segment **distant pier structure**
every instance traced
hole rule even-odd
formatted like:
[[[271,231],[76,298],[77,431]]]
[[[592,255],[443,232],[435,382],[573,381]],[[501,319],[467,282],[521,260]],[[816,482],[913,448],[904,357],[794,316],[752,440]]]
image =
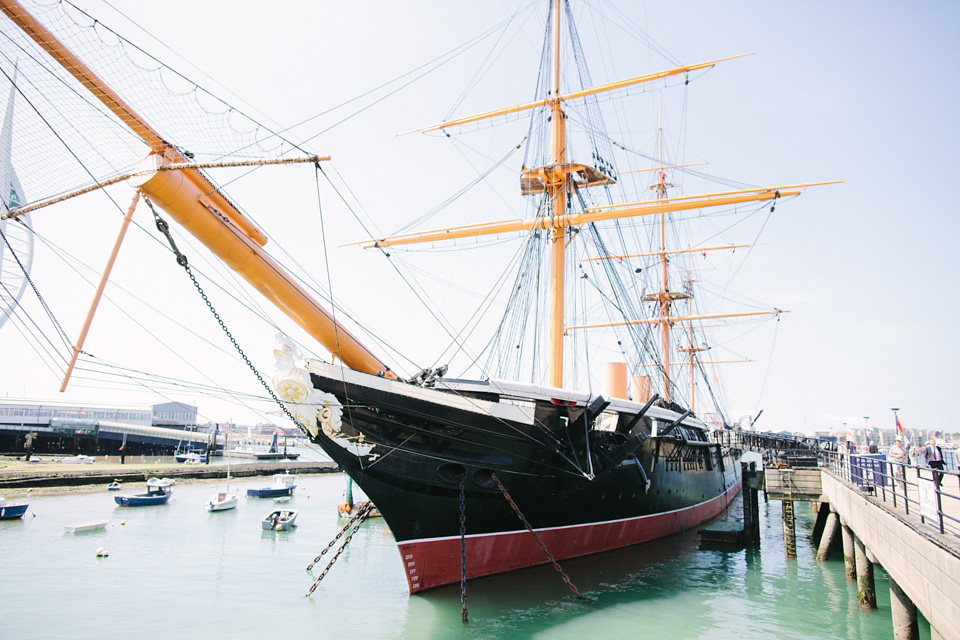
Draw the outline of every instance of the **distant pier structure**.
[[[105,454],[116,455],[166,452],[175,449],[199,449],[216,448],[215,436],[207,431],[197,429],[197,407],[178,402],[157,404],[148,409],[114,408],[31,403],[8,403],[0,403],[0,452],[23,454],[42,453],[86,454],[91,455]]]
[[[859,606],[865,609],[877,608],[873,566],[879,563],[889,576],[891,613],[894,636],[897,640],[919,639],[917,611],[930,623],[931,639],[960,639],[960,476],[954,470],[939,474],[928,468],[890,464],[882,454],[850,455],[825,441],[743,432],[743,449],[763,453],[767,463],[763,474],[766,499],[781,501],[786,555],[796,558],[794,511],[795,502],[809,502],[818,515],[813,533],[817,561],[823,561],[842,549],[847,580],[856,581]]]

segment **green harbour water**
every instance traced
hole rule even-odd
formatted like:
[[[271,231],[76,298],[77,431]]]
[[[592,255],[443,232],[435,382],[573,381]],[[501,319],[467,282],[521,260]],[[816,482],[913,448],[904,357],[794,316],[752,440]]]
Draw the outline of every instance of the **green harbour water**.
[[[577,600],[549,565],[468,583],[469,623],[462,623],[459,584],[410,597],[394,540],[382,519],[368,519],[310,598],[304,595],[336,549],[322,558],[312,576],[304,569],[343,527],[335,512],[346,482],[343,474],[300,475],[296,494],[286,506],[300,510],[297,529],[286,532],[263,532],[259,521],[276,506],[272,500],[244,498],[235,510],[208,514],[202,505],[218,488],[217,483],[178,483],[167,506],[119,508],[107,490],[32,498],[24,521],[0,521],[0,613],[4,638],[331,638],[335,639],[436,638],[512,639],[517,638],[797,638],[892,638],[888,583],[880,566],[875,571],[878,611],[860,611],[854,583],[845,580],[840,553],[824,564],[814,562],[809,538],[814,516],[804,503],[797,503],[797,561],[785,559],[779,501],[761,502],[761,548],[735,551],[699,550],[697,531],[623,550],[561,563],[586,599]],[[64,524],[109,519],[105,531],[65,534]],[[269,478],[232,480],[231,490],[269,485]],[[921,619],[921,637],[929,637],[929,627]],[[96,558],[98,547],[106,548],[109,557]],[[124,487],[126,492],[143,489],[142,484]],[[739,499],[730,507],[737,514]]]

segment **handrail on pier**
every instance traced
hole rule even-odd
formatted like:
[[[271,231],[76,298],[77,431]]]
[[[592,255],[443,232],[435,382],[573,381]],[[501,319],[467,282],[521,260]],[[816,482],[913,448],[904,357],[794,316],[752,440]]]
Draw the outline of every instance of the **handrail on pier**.
[[[881,501],[903,510],[906,515],[910,515],[912,511],[919,515],[921,523],[935,524],[941,534],[948,533],[960,537],[960,518],[952,514],[960,514],[960,473],[950,470],[940,470],[887,460],[883,454],[845,454],[839,451],[829,451],[821,454],[822,465],[846,481],[873,495]],[[953,487],[957,488],[956,493],[949,491]]]

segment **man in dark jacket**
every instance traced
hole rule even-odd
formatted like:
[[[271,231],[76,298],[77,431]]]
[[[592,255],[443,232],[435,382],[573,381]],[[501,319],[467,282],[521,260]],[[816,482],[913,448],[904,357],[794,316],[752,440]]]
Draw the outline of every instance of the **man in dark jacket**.
[[[943,471],[944,467],[944,460],[942,450],[936,443],[936,439],[932,439],[927,443],[926,450],[926,458],[930,467],[935,470]],[[938,487],[940,486],[942,479],[942,474],[938,473],[933,473]]]

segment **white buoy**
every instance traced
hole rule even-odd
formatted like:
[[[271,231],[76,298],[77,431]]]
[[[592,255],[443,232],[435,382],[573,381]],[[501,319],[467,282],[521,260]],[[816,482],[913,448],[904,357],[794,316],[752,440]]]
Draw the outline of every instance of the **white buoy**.
[[[108,553],[104,547],[99,547],[96,551],[96,557],[100,558],[107,557],[108,557]]]

